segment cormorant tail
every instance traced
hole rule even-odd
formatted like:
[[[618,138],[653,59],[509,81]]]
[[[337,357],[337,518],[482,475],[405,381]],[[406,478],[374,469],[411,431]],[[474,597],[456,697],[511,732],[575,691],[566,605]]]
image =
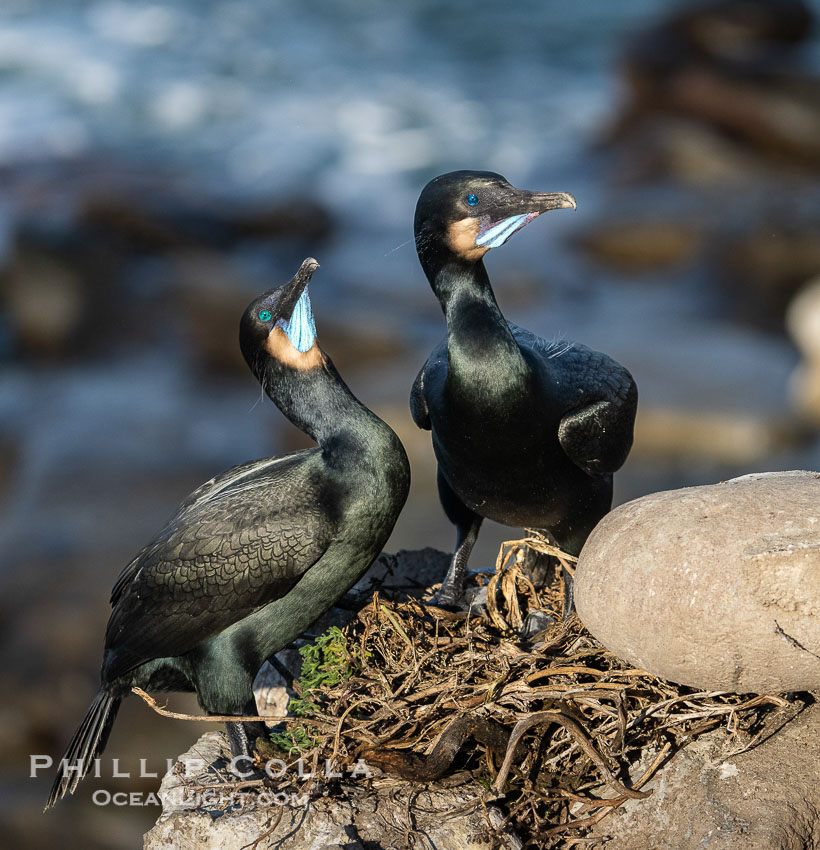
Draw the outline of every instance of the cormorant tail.
[[[51,807],[68,793],[74,793],[79,782],[92,768],[94,760],[104,749],[119,708],[121,697],[113,696],[102,688],[96,695],[89,708],[84,719],[75,733],[58,767],[58,771],[47,802],[44,811]]]

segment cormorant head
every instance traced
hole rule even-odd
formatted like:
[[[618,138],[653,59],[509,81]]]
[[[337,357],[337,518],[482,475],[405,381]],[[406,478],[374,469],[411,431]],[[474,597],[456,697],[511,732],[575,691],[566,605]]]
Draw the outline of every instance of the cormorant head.
[[[417,249],[422,260],[429,251],[444,247],[462,260],[473,262],[480,260],[489,249],[503,245],[512,235],[547,210],[577,207],[575,200],[569,193],[540,193],[517,189],[502,176],[493,172],[461,170],[448,173],[435,178],[426,185],[418,200],[415,216],[415,236]]]
[[[240,346],[245,359],[255,376],[261,381],[267,361],[266,354],[275,361],[299,370],[311,369],[321,364],[323,356],[316,342],[316,331],[308,291],[308,283],[319,264],[314,258],[307,258],[302,264],[295,276],[286,284],[268,291],[251,302],[245,310],[240,323]]]

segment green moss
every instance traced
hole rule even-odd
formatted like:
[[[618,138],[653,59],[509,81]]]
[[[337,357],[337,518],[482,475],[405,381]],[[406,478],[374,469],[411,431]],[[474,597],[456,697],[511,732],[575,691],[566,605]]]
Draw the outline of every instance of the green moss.
[[[270,733],[267,740],[260,739],[257,743],[257,749],[264,758],[276,757],[283,752],[290,754],[294,751],[308,751],[321,744],[321,738],[312,735],[302,726],[290,730]]]
[[[288,713],[297,717],[309,718],[318,708],[317,700],[322,689],[332,687],[347,681],[362,668],[364,659],[361,648],[350,640],[340,628],[333,626],[312,643],[301,648],[302,664],[299,679],[300,697],[292,697],[288,704]],[[312,749],[322,741],[304,726],[282,732],[272,733],[269,738],[272,745],[287,752]]]
[[[332,687],[348,680],[361,669],[363,661],[362,651],[360,647],[350,641],[342,630],[334,626],[317,638],[315,642],[301,648],[302,666],[299,681],[303,699],[297,702],[307,704],[313,710],[309,695],[325,687]],[[291,699],[291,704],[298,701]]]

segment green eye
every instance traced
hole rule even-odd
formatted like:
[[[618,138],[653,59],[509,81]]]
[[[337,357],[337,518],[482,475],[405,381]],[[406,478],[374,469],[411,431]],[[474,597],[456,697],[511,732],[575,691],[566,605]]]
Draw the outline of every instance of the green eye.
[[[268,310],[261,310],[258,315],[258,318],[263,322],[269,322],[272,317],[272,313]]]

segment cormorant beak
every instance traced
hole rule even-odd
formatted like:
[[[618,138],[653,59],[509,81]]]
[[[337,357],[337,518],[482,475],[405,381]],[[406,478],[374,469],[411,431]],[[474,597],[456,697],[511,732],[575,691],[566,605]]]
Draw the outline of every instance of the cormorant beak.
[[[303,353],[309,351],[315,343],[316,331],[307,285],[319,265],[315,259],[307,258],[291,281],[282,288],[284,291],[278,304],[276,313],[279,317],[274,328],[280,328],[287,336],[292,346],[298,351]]]
[[[310,258],[305,259],[294,277],[286,284],[276,290],[280,295],[276,305],[276,312],[280,318],[286,321],[290,320],[294,311],[315,271],[320,267],[316,259]]]
[[[307,285],[319,265],[315,259],[309,258],[304,261],[296,274],[288,283],[270,290],[250,303],[241,317],[239,337],[240,347],[247,363],[255,375],[262,380],[266,359],[262,356],[265,351],[272,357],[294,365],[302,355],[314,348],[316,340],[315,329]],[[302,365],[296,368],[306,368],[302,359]]]
[[[297,273],[289,282],[266,293],[254,302],[249,309],[252,313],[270,325],[270,335],[277,329],[283,331],[294,348],[301,352],[307,352],[315,343],[315,326],[307,287],[310,280],[319,265],[314,258],[306,258]]]
[[[568,208],[576,209],[576,201],[571,194],[562,192],[552,193],[538,193],[515,189],[513,194],[501,204],[491,216],[483,215],[475,242],[477,247],[491,248],[500,247],[516,232],[521,229],[543,213],[550,210]]]

